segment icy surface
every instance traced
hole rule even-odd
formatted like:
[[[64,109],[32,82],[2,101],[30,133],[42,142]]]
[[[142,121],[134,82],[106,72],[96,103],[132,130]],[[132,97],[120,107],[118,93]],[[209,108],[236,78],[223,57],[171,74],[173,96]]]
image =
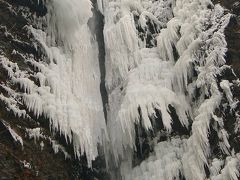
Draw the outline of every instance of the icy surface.
[[[185,100],[172,91],[171,84],[171,75],[173,66],[172,63],[165,61],[161,61],[155,48],[151,49],[142,49],[141,52],[142,62],[135,68],[128,73],[128,79],[124,81],[122,87],[118,87],[112,91],[109,95],[108,130],[114,152],[116,158],[118,153],[124,156],[124,147],[131,146],[129,147],[134,148],[135,140],[135,133],[134,128],[135,124],[141,124],[146,130],[152,129],[152,119],[156,118],[156,110],[161,112],[164,128],[169,132],[171,132],[172,119],[169,113],[169,105],[172,105],[178,113],[182,125],[188,127],[188,121],[187,116],[188,106]],[[140,111],[141,115],[139,113],[139,107]],[[121,127],[116,129],[115,127]],[[185,105],[183,106],[184,101]]]
[[[159,144],[155,145],[154,151],[154,155],[151,156],[140,164],[141,165],[134,167],[136,168],[131,169],[131,164],[122,164],[121,169],[121,173],[122,173],[125,180],[145,180],[149,179],[154,180],[174,180],[172,179],[180,180],[180,175],[182,171],[183,167],[181,162],[182,156],[186,147],[186,139],[174,138],[173,139],[173,140],[157,143]]]
[[[197,180],[209,179],[220,180],[237,180],[239,173],[239,154],[235,154],[229,143],[229,135],[225,126],[224,114],[218,113],[223,101],[225,107],[230,107],[231,112],[235,109],[238,102],[234,99],[231,89],[232,83],[224,79],[218,80],[222,73],[229,67],[225,66],[225,55],[227,51],[227,45],[224,34],[224,30],[229,22],[230,16],[220,5],[213,5],[210,0],[97,0],[98,8],[104,16],[104,24],[105,66],[106,72],[105,83],[108,96],[107,119],[105,119],[100,90],[100,83],[99,52],[95,35],[89,26],[92,22],[92,5],[90,0],[50,0],[45,2],[48,12],[45,17],[35,19],[37,26],[27,26],[29,36],[33,36],[36,41],[36,49],[43,54],[41,59],[37,61],[30,56],[25,56],[14,50],[12,54],[21,55],[27,63],[34,67],[34,72],[28,73],[4,56],[0,54],[0,64],[7,73],[11,83],[18,86],[20,92],[15,92],[5,84],[0,84],[7,94],[0,94],[0,100],[5,103],[9,111],[20,117],[28,117],[27,113],[31,111],[37,119],[41,117],[49,120],[53,134],[59,131],[74,147],[75,155],[79,158],[86,155],[89,167],[98,154],[98,147],[104,147],[106,162],[113,164],[117,167],[122,179],[151,180],[157,179],[170,180],[176,179]],[[162,124],[161,130],[168,136],[162,143],[155,139],[154,148],[149,157],[136,166],[132,162],[137,149],[136,139],[140,138],[136,131],[137,128],[143,130],[149,136],[155,136],[154,132],[158,129],[156,124]],[[216,132],[217,140],[216,144],[223,155],[220,159],[212,155],[209,138],[211,128]],[[26,130],[29,137],[37,141],[41,138],[46,139],[41,133],[41,128]],[[62,151],[67,159],[71,157],[56,140],[49,139],[55,153]],[[177,122],[186,132],[174,132]],[[235,130],[239,132],[240,120],[237,120]],[[28,108],[24,110],[19,108],[18,104],[23,104]],[[21,139],[11,131],[14,138],[21,143]],[[44,148],[44,144],[42,140],[39,147]],[[210,173],[205,173],[208,167]]]
[[[95,159],[98,155],[98,145],[102,143],[106,136],[106,128],[100,91],[100,76],[98,60],[98,47],[94,36],[88,26],[88,22],[92,18],[91,4],[90,0],[75,0],[71,1],[59,0],[52,0],[45,3],[48,9],[48,13],[44,18],[35,19],[39,26],[38,29],[28,25],[29,35],[32,35],[36,40],[38,44],[37,48],[45,55],[40,61],[36,61],[32,58],[25,57],[27,63],[30,63],[34,68],[33,78],[39,81],[39,85],[29,78],[28,74],[20,69],[16,63],[13,63],[6,58],[1,56],[1,64],[8,73],[9,78],[12,82],[20,87],[21,92],[12,94],[19,97],[21,102],[26,105],[29,112],[33,112],[36,118],[43,117],[49,119],[52,131],[57,131],[64,135],[67,141],[73,143],[75,154],[79,159],[82,155],[86,154],[89,166],[91,166],[91,161]],[[25,110],[20,110],[16,106],[15,98],[6,98],[2,94],[0,97],[7,105],[9,109],[13,111],[15,115],[22,116],[26,114]],[[42,28],[44,23],[48,28]]]
[[[106,21],[104,29],[106,53],[106,85],[108,89],[109,100],[108,121],[107,125],[110,139],[110,145],[116,161],[123,159],[121,163],[123,167],[122,176],[128,179],[134,178],[151,179],[156,178],[151,170],[155,167],[149,168],[150,173],[142,171],[137,175],[126,171],[130,169],[129,163],[131,160],[126,160],[127,155],[137,149],[135,145],[136,136],[135,131],[136,125],[140,126],[147,131],[154,128],[154,119],[160,120],[156,117],[156,111],[160,111],[162,124],[167,133],[171,132],[174,122],[170,115],[169,104],[175,109],[182,126],[188,128],[191,120],[191,135],[185,142],[187,147],[181,155],[180,161],[182,165],[176,178],[180,178],[180,174],[188,180],[197,179],[207,179],[205,168],[211,163],[210,154],[209,136],[212,119],[218,124],[216,130],[218,131],[219,147],[224,154],[229,155],[230,145],[228,141],[229,135],[225,129],[222,117],[215,116],[215,111],[219,108],[224,97],[221,90],[223,90],[230,106],[234,108],[234,104],[229,82],[225,80],[219,83],[217,78],[225,70],[225,55],[227,48],[224,34],[224,30],[230,20],[230,15],[225,13],[223,8],[218,5],[213,5],[210,0],[190,0],[164,1],[124,1],[98,0],[100,10],[104,14]],[[154,47],[154,43],[148,42],[149,37],[142,36],[139,31],[147,32],[153,34],[153,30],[147,28],[151,22],[155,28],[153,40],[157,41],[157,46]],[[156,10],[156,3],[164,4],[165,8]],[[225,178],[230,179],[238,173],[230,172]],[[170,177],[163,176],[159,179],[174,179],[174,176]],[[167,4],[171,4],[172,11],[167,8]],[[220,167],[215,167],[222,169],[225,164]],[[169,152],[174,147],[169,147]],[[164,21],[162,17],[167,17]]]
[[[38,63],[32,62],[39,70],[38,77],[42,85],[33,92],[24,96],[24,101],[30,111],[34,112],[36,116],[43,115],[51,120],[51,124],[53,129],[61,132],[66,138],[73,142],[75,152],[78,157],[86,153],[90,165],[92,160],[98,155],[97,144],[102,142],[102,138],[106,135],[105,128],[105,122],[100,92],[99,90],[100,80],[100,75],[98,61],[98,51],[96,41],[91,33],[87,23],[92,16],[91,7],[91,2],[87,0],[83,0],[79,1],[75,0],[70,2],[66,1],[53,0],[45,4],[49,10],[46,19],[48,26],[46,32],[29,27],[29,30],[35,37],[41,45],[47,56],[47,61]],[[83,10],[79,11],[80,6]]]

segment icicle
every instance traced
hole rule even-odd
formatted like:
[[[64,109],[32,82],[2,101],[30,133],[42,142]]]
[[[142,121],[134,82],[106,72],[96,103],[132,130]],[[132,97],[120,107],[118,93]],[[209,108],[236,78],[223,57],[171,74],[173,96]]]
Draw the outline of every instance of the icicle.
[[[180,27],[179,24],[179,20],[175,19],[173,19],[167,23],[167,29],[165,29],[161,30],[161,32],[158,38],[158,46],[160,57],[164,60],[168,60],[174,62],[175,60],[173,47],[175,47],[177,42],[179,38],[179,32],[178,32]]]
[[[228,80],[223,80],[220,84],[221,87],[224,91],[228,100],[230,105],[234,104],[233,103],[233,97],[230,87],[231,85]]]
[[[20,143],[23,149],[23,141],[22,137],[15,132],[10,126],[8,123],[3,120],[0,121],[3,123],[3,124],[7,129],[14,140],[15,141]]]
[[[36,118],[42,116],[49,119],[51,128],[53,131],[58,131],[68,139],[72,140],[76,156],[79,158],[86,153],[88,161],[88,165],[91,166],[91,161],[95,159],[98,155],[98,145],[107,137],[105,121],[101,96],[99,88],[100,84],[100,78],[97,42],[88,26],[88,22],[91,21],[92,13],[92,5],[90,0],[74,0],[70,1],[60,0],[51,0],[44,3],[48,10],[47,16],[36,20],[42,29],[36,29],[31,26],[27,27],[28,32],[35,38],[38,43],[39,49],[47,56],[38,62],[30,57],[24,57],[26,61],[31,63],[35,69],[36,73],[32,77],[39,81],[39,86],[30,80],[28,72],[22,71],[18,66],[0,55],[0,62],[2,66],[8,73],[9,78],[13,83],[18,84],[23,92],[18,93],[19,98],[26,106],[28,111],[33,112]],[[9,109],[13,110],[19,117],[21,112],[14,107],[17,102],[9,102],[9,100],[1,96],[2,100],[6,100]],[[43,25],[46,21],[46,30]],[[130,45],[129,49],[133,47]],[[126,40],[129,40],[127,36]]]

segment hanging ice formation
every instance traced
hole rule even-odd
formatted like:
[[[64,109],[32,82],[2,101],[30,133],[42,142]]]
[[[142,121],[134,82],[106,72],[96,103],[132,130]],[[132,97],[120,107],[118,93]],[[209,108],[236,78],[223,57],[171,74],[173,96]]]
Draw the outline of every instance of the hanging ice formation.
[[[210,0],[97,0],[98,8],[105,17],[104,31],[106,79],[105,83],[108,95],[107,119],[105,121],[100,90],[100,73],[98,59],[98,48],[96,39],[88,24],[92,15],[90,0],[50,0],[45,3],[49,13],[43,18],[36,18],[37,27],[28,26],[29,33],[36,41],[36,48],[45,54],[39,62],[30,57],[24,57],[36,70],[30,75],[25,71],[21,71],[17,64],[12,62],[2,55],[0,63],[6,69],[13,84],[18,84],[23,92],[15,92],[5,85],[0,85],[10,94],[8,99],[1,93],[0,99],[5,102],[9,109],[17,116],[27,116],[27,111],[34,113],[35,117],[43,116],[49,120],[51,128],[65,136],[66,140],[72,142],[77,157],[86,154],[89,166],[98,155],[98,145],[103,146],[105,150],[105,155],[108,162],[113,162],[119,169],[122,179],[190,179],[237,180],[239,175],[240,154],[235,153],[228,141],[228,133],[223,124],[227,121],[222,114],[216,113],[220,108],[223,100],[227,99],[225,107],[229,107],[233,112],[238,102],[234,98],[231,91],[231,83],[227,80],[221,79],[222,72],[229,67],[225,65],[226,44],[224,30],[229,21],[230,17],[220,5],[213,5]],[[134,154],[143,144],[144,139],[149,138],[153,149],[148,158],[133,165]],[[221,158],[212,153],[209,138],[211,129],[217,132],[217,145],[221,151]],[[26,105],[28,111],[17,109],[18,101]],[[184,131],[179,133],[176,126]],[[32,81],[33,76],[39,83]],[[148,137],[142,137],[143,132]],[[160,141],[164,137],[166,141]]]
[[[46,2],[48,13],[43,19],[35,19],[40,22],[38,29],[28,26],[29,34],[34,36],[38,44],[38,49],[42,51],[46,56],[38,62],[28,57],[26,61],[36,68],[33,75],[39,82],[39,86],[34,83],[25,72],[20,72],[16,64],[10,63],[7,59],[3,58],[1,60],[2,65],[6,68],[13,83],[19,84],[24,93],[18,94],[30,112],[33,112],[36,117],[43,116],[50,120],[50,125],[53,131],[58,131],[65,136],[66,140],[73,143],[77,158],[86,153],[89,165],[98,155],[98,145],[101,144],[106,134],[105,121],[100,91],[99,92],[100,76],[98,60],[98,52],[97,43],[88,26],[88,22],[92,15],[92,6],[90,1],[86,0],[74,0],[70,1],[60,0],[53,0]],[[40,27],[42,23],[47,23],[47,28]],[[16,112],[19,116],[24,113],[20,112]]]
[[[224,116],[217,117],[216,112],[220,107],[225,96],[228,100],[228,106],[235,109],[237,101],[233,99],[230,87],[230,83],[226,80],[218,81],[223,71],[229,67],[225,66],[226,43],[223,29],[228,25],[230,17],[219,4],[214,6],[209,0],[183,0],[149,1],[145,0],[137,1],[119,0],[115,1],[99,0],[98,4],[105,17],[105,24],[104,31],[106,55],[106,82],[109,98],[108,122],[107,126],[110,139],[110,145],[116,162],[120,161],[121,167],[121,174],[124,179],[206,179],[236,179],[239,175],[239,154],[235,154],[228,141],[228,134],[224,127]],[[153,155],[132,170],[134,158],[133,153],[139,150],[136,140],[141,144],[144,140],[138,131],[145,131],[154,145]],[[213,159],[209,139],[211,128],[217,130],[219,140],[218,145],[224,155],[229,156],[225,161]],[[181,125],[189,130],[190,134],[178,132],[173,128],[179,119]],[[162,124],[162,128],[171,138],[164,142],[157,143],[162,136],[158,123]],[[219,161],[224,164],[215,167]],[[178,117],[174,117],[173,108]],[[210,175],[205,169],[210,169]]]

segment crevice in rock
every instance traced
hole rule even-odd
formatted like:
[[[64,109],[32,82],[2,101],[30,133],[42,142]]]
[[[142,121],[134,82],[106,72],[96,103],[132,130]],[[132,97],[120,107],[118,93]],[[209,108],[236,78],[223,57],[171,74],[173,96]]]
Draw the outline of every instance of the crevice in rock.
[[[105,66],[105,51],[104,36],[103,32],[104,26],[104,17],[98,9],[96,0],[92,0],[93,6],[92,10],[93,14],[92,18],[90,19],[88,24],[93,31],[98,44],[98,49],[99,53],[98,55],[100,72],[100,76],[101,80],[100,85],[100,91],[102,99],[103,105],[104,114],[106,121],[107,119],[107,112],[108,96],[105,84],[106,69]]]

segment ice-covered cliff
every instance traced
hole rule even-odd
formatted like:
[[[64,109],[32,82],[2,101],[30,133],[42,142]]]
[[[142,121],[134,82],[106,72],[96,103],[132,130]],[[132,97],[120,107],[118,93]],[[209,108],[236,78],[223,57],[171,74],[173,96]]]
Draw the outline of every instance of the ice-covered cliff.
[[[24,3],[34,5],[27,9],[24,4],[15,6],[12,1],[3,1],[9,12],[22,17],[26,23],[20,29],[26,34],[11,33],[13,26],[1,24],[1,36],[19,44],[3,44],[0,53],[0,65],[2,70],[0,99],[3,107],[17,119],[37,123],[34,127],[20,127],[19,134],[10,128],[16,121],[7,121],[5,116],[1,117],[3,126],[9,131],[14,140],[19,142],[24,149],[25,143],[22,134],[37,141],[42,150],[46,141],[52,145],[54,152],[62,151],[66,158],[76,158],[94,169],[97,158],[105,159],[106,163],[104,167],[110,179],[161,179],[188,179],[238,180],[240,163],[239,133],[240,125],[239,98],[233,89],[240,85],[236,68],[232,67],[227,53],[229,45],[225,36],[226,27],[233,21],[233,16],[219,4],[214,4],[209,0],[99,0],[95,1],[85,0],[60,0],[36,1],[32,0]],[[42,127],[49,128],[49,133],[44,134]],[[26,38],[24,48],[19,48]],[[98,176],[99,179],[106,179],[106,176]],[[74,171],[83,171],[75,167]],[[74,178],[91,178],[78,176]],[[61,144],[56,139],[60,139]]]

